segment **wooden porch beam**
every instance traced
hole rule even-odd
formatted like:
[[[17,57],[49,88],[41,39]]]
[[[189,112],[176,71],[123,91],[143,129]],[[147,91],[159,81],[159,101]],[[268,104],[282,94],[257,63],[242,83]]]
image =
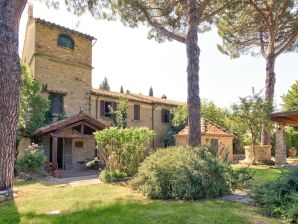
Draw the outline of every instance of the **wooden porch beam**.
[[[54,137],[59,138],[77,138],[88,139],[92,139],[95,137],[92,135],[88,135],[74,134],[63,133],[59,134],[50,134],[54,139]]]
[[[58,168],[57,155],[58,141],[58,137],[54,136],[52,139],[52,167],[53,171],[57,170]]]

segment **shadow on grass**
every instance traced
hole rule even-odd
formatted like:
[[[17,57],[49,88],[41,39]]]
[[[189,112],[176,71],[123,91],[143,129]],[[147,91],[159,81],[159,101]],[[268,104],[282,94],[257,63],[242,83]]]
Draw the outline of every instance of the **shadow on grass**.
[[[0,203],[0,223],[3,224],[11,224],[20,223],[20,215],[18,210],[14,201],[6,201],[8,202]]]
[[[199,202],[167,201],[142,202],[134,200],[118,199],[114,203],[106,204],[99,202],[95,202],[81,210],[75,210],[71,212],[67,212],[51,216],[44,214],[27,213],[22,215],[22,223],[51,223],[55,224],[66,223],[95,223],[124,224],[165,224],[169,223],[174,224],[206,224],[210,223],[214,224],[233,223],[260,223],[259,217],[256,218],[256,213],[252,212],[249,208],[241,204],[228,202],[217,200],[211,200]],[[252,215],[246,215],[248,211]],[[261,223],[272,223],[265,221]]]

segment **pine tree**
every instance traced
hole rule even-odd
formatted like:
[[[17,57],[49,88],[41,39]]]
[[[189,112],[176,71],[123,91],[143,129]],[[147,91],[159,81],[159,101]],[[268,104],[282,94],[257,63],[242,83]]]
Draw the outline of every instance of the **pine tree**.
[[[277,57],[284,52],[294,51],[298,52],[298,44],[297,40],[298,32],[298,14],[297,10],[298,6],[298,1],[294,0],[243,0],[225,10],[225,15],[219,17],[218,23],[219,33],[223,40],[223,46],[219,46],[219,50],[234,57],[237,57],[241,54],[246,54],[250,52],[253,55],[261,54],[266,62],[265,95],[265,101],[269,103],[273,107],[275,84],[276,80],[275,65]],[[262,144],[270,144],[270,134],[263,132],[262,135]]]
[[[200,49],[198,45],[198,34],[210,29],[211,24],[219,13],[236,0],[161,0],[157,1],[135,0],[125,0],[121,1],[117,0],[100,1],[96,0],[86,0],[80,1],[68,0],[67,4],[69,8],[74,10],[78,14],[83,13],[88,10],[91,11],[92,15],[107,19],[118,18],[126,25],[137,28],[139,24],[146,24],[150,29],[148,37],[159,42],[166,40],[174,40],[185,45],[187,58],[188,107],[189,121],[189,145],[193,147],[201,145],[201,126],[200,122],[201,112],[199,90],[199,65]]]
[[[153,97],[154,95],[152,85],[149,90],[149,96]]]
[[[99,89],[106,90],[110,91],[110,87],[108,82],[107,77],[104,77],[103,81],[102,82],[99,87]]]
[[[283,102],[283,108],[287,110],[298,110],[298,79],[290,88],[286,94],[282,96]]]
[[[126,94],[129,94],[130,92],[131,91],[127,89],[126,92]]]
[[[124,93],[124,90],[122,84],[120,88],[120,93]]]

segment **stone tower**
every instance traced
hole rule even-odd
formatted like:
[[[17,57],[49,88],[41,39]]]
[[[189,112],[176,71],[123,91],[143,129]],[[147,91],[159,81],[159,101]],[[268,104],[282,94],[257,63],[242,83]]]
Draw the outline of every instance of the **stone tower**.
[[[28,13],[28,20],[22,58],[25,63],[28,64],[36,80],[41,84],[41,95],[51,100],[51,112],[53,117],[57,117],[63,114],[70,115],[78,113],[83,110],[86,114],[90,112],[90,93],[92,89],[91,83],[92,75],[92,43],[95,38],[91,36],[37,18],[33,18],[33,6],[29,4]]]

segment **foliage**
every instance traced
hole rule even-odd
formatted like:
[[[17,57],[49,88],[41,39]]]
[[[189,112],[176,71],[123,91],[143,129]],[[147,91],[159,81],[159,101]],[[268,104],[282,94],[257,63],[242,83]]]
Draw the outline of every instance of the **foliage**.
[[[149,90],[149,96],[153,97],[154,95],[152,85]]]
[[[175,144],[175,142],[174,135],[178,134],[183,128],[185,128],[188,122],[188,112],[187,105],[182,105],[184,106],[179,106],[171,108],[170,112],[171,114],[171,129],[165,133],[162,137],[162,141],[164,142],[166,146],[174,146]]]
[[[107,183],[111,182],[120,181],[128,177],[128,176],[125,172],[121,172],[116,170],[114,171],[109,171],[105,170],[101,172],[99,177],[102,181]]]
[[[207,198],[215,198],[223,195],[229,193],[230,189],[240,185],[242,180],[240,182],[241,177],[234,173],[229,163],[212,153],[212,151],[204,147],[200,148],[193,148],[185,147],[175,148],[171,148],[159,149],[153,154],[146,158],[139,169],[138,175],[132,183],[133,187],[140,190],[149,197],[155,199],[174,199],[193,200]],[[237,175],[237,179],[233,178]]]
[[[103,81],[100,83],[99,89],[106,90],[110,91],[110,87],[108,82],[107,77],[104,77]]]
[[[260,186],[255,187],[253,190],[252,197],[255,202],[261,206],[266,214],[270,216],[281,217],[290,221],[296,223],[298,222],[298,168],[297,167],[283,171],[278,179],[265,184]]]
[[[112,107],[110,107],[111,115],[112,120],[115,127],[120,128],[126,128],[127,126],[127,116],[128,102],[127,98],[123,97],[120,97],[119,102],[119,109],[120,110],[114,111]]]
[[[285,133],[286,143],[287,149],[291,149],[289,148],[294,147],[297,149],[298,149],[298,132],[297,128],[293,127],[286,127]]]
[[[231,55],[231,57],[237,57],[241,54],[245,54],[249,52],[253,54],[257,54],[256,49],[259,49],[264,58],[275,57],[286,51],[298,50],[297,42],[296,41],[298,32],[297,29],[298,24],[297,15],[297,10],[298,4],[296,0],[286,0],[282,1],[274,0],[255,1],[249,0],[244,0],[232,5],[225,10],[223,15],[219,17],[217,23],[220,35],[223,39],[223,46],[219,46],[219,49],[224,53]]]
[[[29,146],[27,150],[25,150],[24,154],[19,157],[16,162],[16,168],[18,172],[37,172],[42,166],[45,160],[44,152],[42,148],[36,144],[33,143],[31,146]]]
[[[120,88],[120,93],[124,93],[124,90],[122,84]]]
[[[254,146],[256,145],[257,141],[260,136],[262,130],[265,129],[269,130],[271,125],[270,119],[268,115],[271,110],[270,104],[265,101],[260,95],[262,93],[255,93],[253,90],[253,95],[241,98],[239,103],[232,106],[233,111],[233,115],[238,118],[240,118],[240,120],[247,128],[248,133],[249,131],[251,145],[253,149],[255,155],[255,151]]]
[[[188,123],[188,110],[187,105],[181,105],[183,106],[178,106],[171,109],[172,118],[171,121],[171,125],[177,127],[185,127]]]
[[[286,94],[282,96],[283,102],[283,108],[287,110],[298,110],[298,80],[295,81],[295,82],[290,88]]]
[[[20,95],[20,106],[18,126],[18,133],[19,137],[23,136],[26,137],[30,137],[34,131],[41,127],[47,123],[46,114],[49,109],[49,101],[43,98],[39,94],[40,88],[38,82],[34,79],[32,74],[26,64],[21,61],[22,77]]]
[[[95,138],[97,142],[97,146],[100,150],[100,158],[104,163],[108,171],[118,170],[130,174],[136,173],[139,165],[149,153],[150,149],[149,144],[154,137],[155,133],[147,128],[119,128],[110,128],[95,132]]]
[[[98,164],[99,162],[100,164],[100,161],[98,157],[95,157],[95,158],[86,163],[86,167],[89,169],[91,169],[95,168]]]

